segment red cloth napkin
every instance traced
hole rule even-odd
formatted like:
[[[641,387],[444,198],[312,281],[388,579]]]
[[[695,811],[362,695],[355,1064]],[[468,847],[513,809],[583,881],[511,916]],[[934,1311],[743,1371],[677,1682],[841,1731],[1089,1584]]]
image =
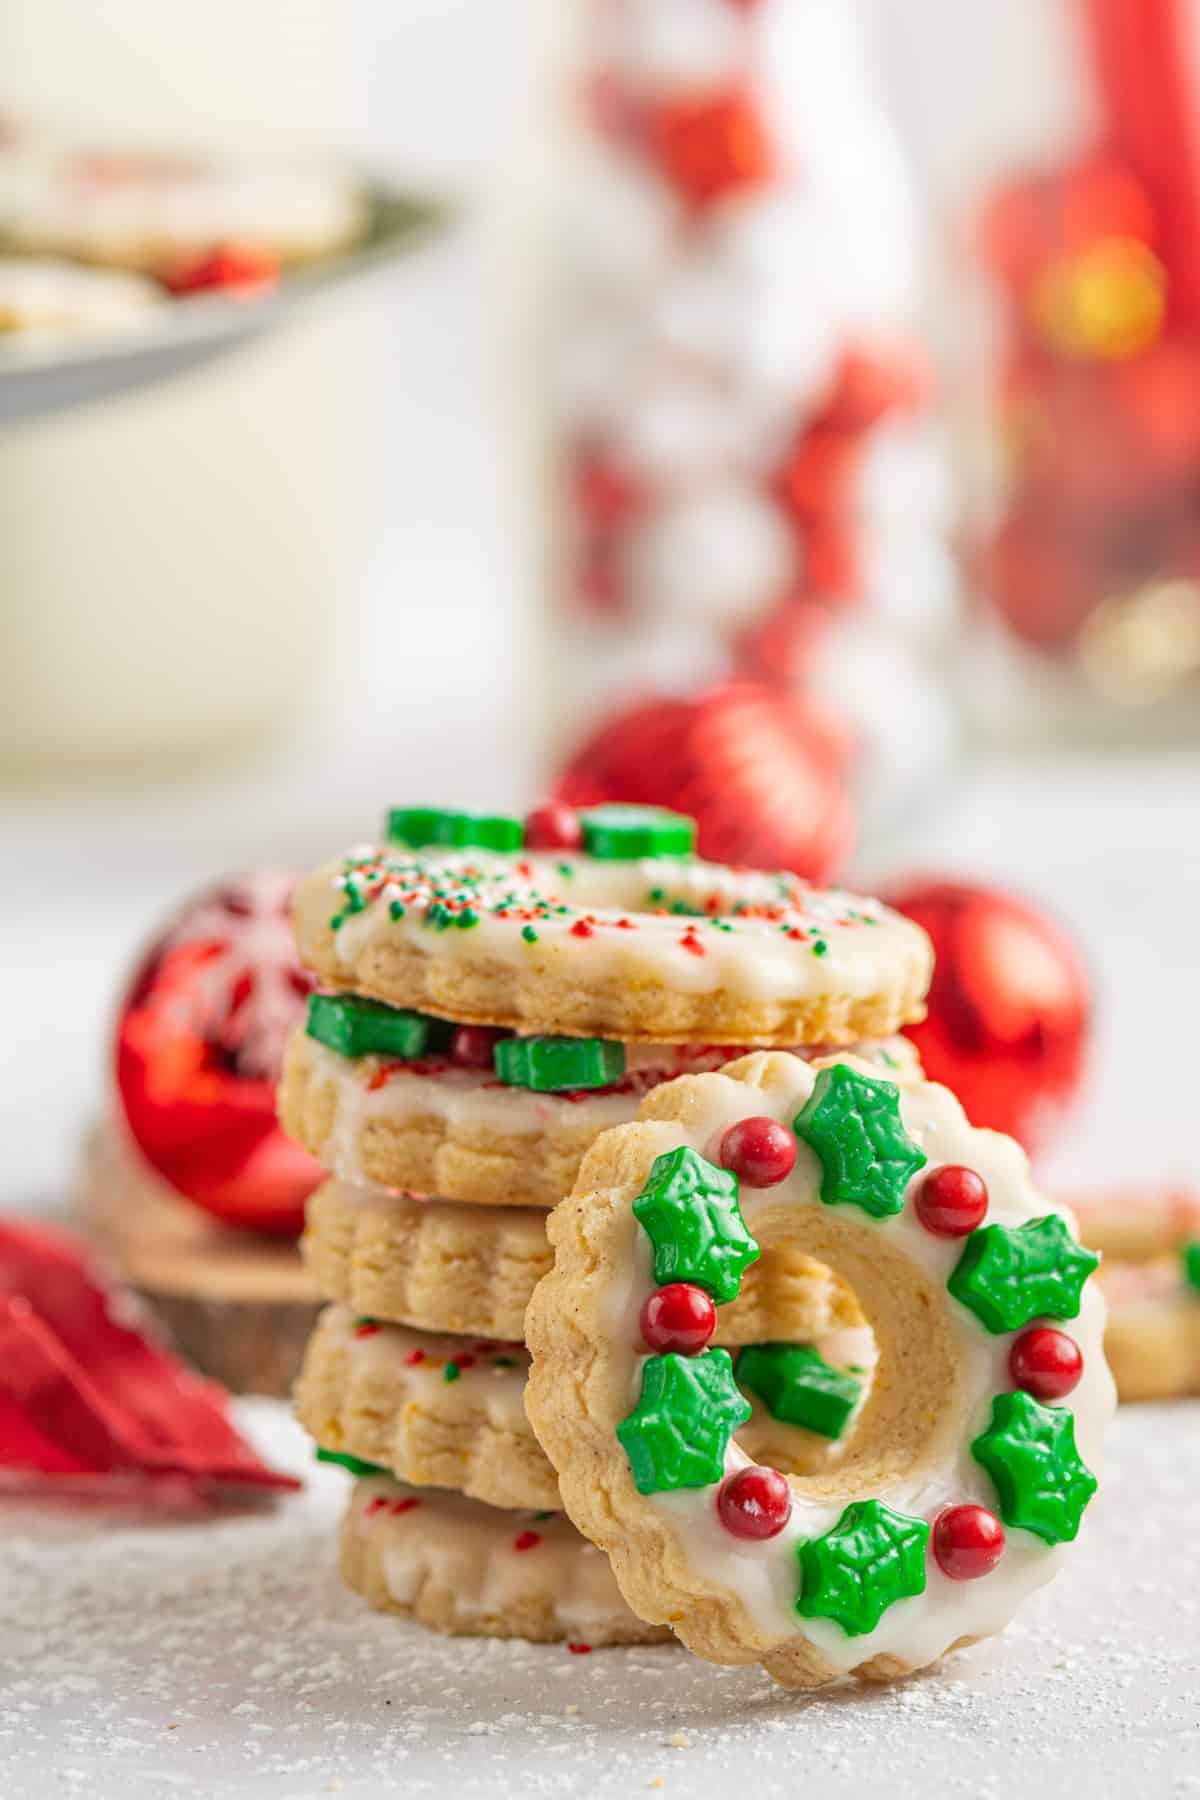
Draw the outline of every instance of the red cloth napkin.
[[[115,1473],[184,1478],[203,1488],[233,1487],[286,1490],[301,1486],[297,1479],[269,1468],[235,1429],[228,1415],[226,1390],[198,1376],[140,1329],[133,1303],[118,1290],[104,1286],[84,1249],[63,1233],[24,1221],[0,1219],[0,1469],[54,1476]]]

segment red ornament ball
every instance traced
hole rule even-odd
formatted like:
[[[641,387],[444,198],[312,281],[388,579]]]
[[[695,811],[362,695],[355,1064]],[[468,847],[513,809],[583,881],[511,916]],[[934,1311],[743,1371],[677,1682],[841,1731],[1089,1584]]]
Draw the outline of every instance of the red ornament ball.
[[[716,1308],[710,1296],[692,1283],[678,1282],[666,1285],[652,1293],[643,1304],[639,1321],[643,1339],[649,1349],[659,1353],[673,1352],[689,1356],[699,1354],[708,1344],[716,1328]]]
[[[854,836],[854,814],[847,778],[850,742],[814,700],[796,698],[761,680],[728,681],[688,700],[661,697],[645,700],[614,716],[580,745],[555,785],[556,798],[580,807],[610,802],[667,806],[697,820],[699,854],[714,860],[747,867],[789,870],[816,882],[828,878],[847,856]]]
[[[890,896],[893,905],[924,928],[933,940],[936,962],[925,1021],[907,1029],[931,1079],[949,1086],[958,1096],[973,1124],[1010,1133],[1029,1148],[1046,1138],[1053,1123],[1075,1094],[1082,1076],[1090,1024],[1090,982],[1080,954],[1065,933],[1039,910],[1009,895],[979,885],[931,881],[910,886]]]
[[[988,1208],[988,1192],[985,1182],[975,1171],[961,1165],[944,1165],[927,1174],[918,1188],[915,1201],[916,1212],[923,1226],[934,1235],[952,1238],[966,1236],[982,1223]]]
[[[791,1509],[791,1493],[786,1477],[771,1467],[750,1465],[724,1478],[718,1491],[716,1504],[721,1523],[733,1536],[745,1539],[764,1540],[776,1536],[787,1523]]]
[[[450,1056],[454,1062],[465,1067],[492,1070],[494,1065],[494,1047],[496,1042],[510,1034],[499,1028],[477,1025],[459,1025],[453,1031],[450,1043]]]
[[[1005,1545],[1005,1532],[999,1519],[983,1506],[965,1504],[944,1509],[934,1521],[932,1540],[934,1557],[943,1573],[954,1581],[972,1580],[990,1573],[1002,1556]]]
[[[577,812],[572,807],[556,802],[548,802],[535,808],[526,816],[524,827],[526,848],[533,850],[561,849],[566,850],[578,850],[583,844],[582,826]]]
[[[1033,1327],[1016,1339],[1010,1352],[1009,1369],[1014,1385],[1044,1402],[1062,1399],[1076,1388],[1083,1371],[1083,1358],[1078,1346],[1068,1334],[1050,1327]]]
[[[795,1166],[797,1146],[793,1133],[777,1121],[767,1116],[756,1116],[738,1121],[727,1129],[721,1138],[718,1157],[719,1163],[738,1177],[739,1181],[753,1188],[771,1187],[785,1180]]]
[[[263,869],[231,879],[189,901],[145,952],[129,983],[119,1015],[115,1047],[116,1099],[135,1146],[156,1174],[180,1195],[230,1223],[286,1236],[302,1229],[304,1200],[322,1177],[318,1164],[284,1136],[276,1120],[275,1095],[287,1035],[303,1019],[310,982],[295,958],[290,922],[291,874]]]

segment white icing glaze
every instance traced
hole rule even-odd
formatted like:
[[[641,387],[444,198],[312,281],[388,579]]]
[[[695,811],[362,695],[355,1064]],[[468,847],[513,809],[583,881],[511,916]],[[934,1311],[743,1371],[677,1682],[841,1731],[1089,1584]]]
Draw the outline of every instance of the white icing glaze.
[[[566,1633],[581,1638],[630,1620],[605,1556],[578,1534],[564,1515],[502,1510],[442,1490],[413,1488],[383,1476],[356,1480],[350,1513],[353,1530],[384,1539],[382,1565],[387,1588],[398,1605],[411,1605],[423,1581],[433,1578],[437,1587],[455,1595],[463,1614],[503,1616],[528,1599],[532,1591],[553,1599],[553,1615]],[[539,1542],[527,1550],[514,1550],[514,1542],[525,1531],[536,1533]],[[402,1511],[393,1510],[397,1502],[415,1502]]]
[[[322,1316],[320,1331],[328,1342],[341,1345],[353,1364],[385,1374],[396,1386],[398,1407],[415,1404],[430,1415],[440,1416],[465,1410],[482,1415],[493,1428],[522,1436],[528,1432],[523,1400],[529,1357],[524,1345],[417,1331],[398,1325],[356,1324],[356,1316],[349,1307],[331,1305]],[[447,1381],[447,1366],[452,1364],[459,1369],[458,1377]]]
[[[331,914],[341,920],[334,937],[340,962],[348,967],[366,944],[382,936],[439,955],[470,954],[529,966],[581,984],[603,980],[656,982],[676,991],[706,993],[725,988],[751,999],[810,1001],[824,997],[863,999],[892,991],[899,977],[908,988],[914,972],[928,973],[932,955],[919,929],[874,899],[811,888],[791,875],[732,869],[695,858],[652,858],[624,861],[535,853],[500,856],[476,849],[457,852],[367,848],[320,870],[302,888],[308,906],[325,892]],[[438,887],[452,908],[468,904],[479,920],[472,928],[435,931],[425,921]],[[687,917],[650,909],[684,904],[714,916]],[[768,909],[771,917],[733,915],[740,906]],[[575,933],[580,920],[590,923],[591,936]],[[537,935],[532,944],[521,936],[527,924]],[[392,918],[389,908],[399,902],[404,916]]]
[[[674,1523],[681,1547],[711,1585],[736,1590],[774,1645],[802,1635],[839,1669],[848,1670],[873,1656],[891,1654],[918,1665],[933,1660],[960,1637],[991,1634],[1003,1626],[1026,1595],[1055,1574],[1067,1545],[1052,1548],[1028,1532],[1009,1527],[1002,1561],[987,1577],[961,1582],[949,1581],[929,1554],[925,1593],[893,1604],[870,1634],[850,1637],[834,1621],[798,1617],[796,1546],[833,1528],[849,1500],[874,1497],[896,1511],[930,1521],[946,1505],[972,1503],[997,1510],[992,1480],[970,1454],[970,1442],[990,1424],[992,1397],[1012,1389],[1007,1364],[1015,1332],[994,1336],[946,1292],[946,1282],[962,1254],[963,1242],[935,1237],[921,1226],[911,1204],[912,1189],[930,1169],[944,1163],[967,1164],[987,1182],[990,1200],[986,1222],[1015,1227],[1053,1210],[1034,1189],[1024,1153],[1007,1137],[971,1129],[950,1090],[916,1081],[899,1085],[900,1109],[907,1133],[926,1154],[928,1165],[913,1178],[903,1212],[875,1221],[853,1205],[821,1211],[850,1215],[849,1224],[874,1231],[929,1279],[944,1301],[945,1316],[963,1373],[960,1427],[952,1451],[938,1459],[917,1457],[911,1469],[871,1495],[855,1487],[832,1499],[810,1495],[804,1479],[792,1477],[793,1511],[782,1533],[765,1544],[737,1540],[721,1527],[713,1501],[715,1489],[664,1491],[641,1499]],[[722,1131],[740,1117],[770,1114],[789,1126],[815,1085],[815,1069],[795,1059],[763,1090],[717,1074],[707,1078],[711,1098],[703,1115],[688,1130],[671,1122],[677,1141],[705,1154]],[[1061,1404],[1074,1414],[1077,1449],[1088,1467],[1097,1471],[1103,1431],[1115,1408],[1115,1390],[1101,1350],[1106,1310],[1096,1282],[1086,1283],[1078,1317],[1062,1325],[1083,1352],[1084,1372],[1078,1388]],[[629,1408],[638,1400],[644,1360],[637,1320],[643,1301],[654,1288],[651,1242],[630,1213],[622,1225],[624,1248],[608,1300],[615,1356],[623,1360]],[[811,1149],[801,1142],[793,1175],[774,1189],[741,1191],[742,1212],[750,1233],[765,1207],[819,1207],[820,1168]],[[726,1456],[727,1473],[751,1461],[735,1439]],[[886,1379],[886,1350],[879,1369]]]
[[[398,1126],[414,1118],[435,1118],[452,1128],[469,1127],[508,1136],[537,1136],[558,1132],[594,1136],[605,1128],[634,1119],[643,1093],[676,1075],[710,1071],[746,1052],[736,1047],[627,1044],[626,1075],[634,1078],[628,1091],[603,1090],[562,1095],[505,1085],[489,1073],[439,1060],[423,1061],[410,1068],[376,1055],[350,1059],[309,1038],[305,1048],[316,1078],[333,1086],[336,1096],[333,1126],[323,1155],[330,1172],[351,1183],[365,1182],[360,1153],[362,1131],[371,1119],[385,1119]],[[900,1038],[862,1047],[863,1056],[897,1080],[909,1077],[917,1064],[909,1041]],[[821,1053],[811,1048],[792,1053],[812,1057]]]

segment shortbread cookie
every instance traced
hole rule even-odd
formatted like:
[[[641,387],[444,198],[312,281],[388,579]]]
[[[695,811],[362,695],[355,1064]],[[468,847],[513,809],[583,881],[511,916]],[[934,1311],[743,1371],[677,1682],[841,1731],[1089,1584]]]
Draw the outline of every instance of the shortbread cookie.
[[[669,1630],[640,1621],[624,1603],[605,1556],[578,1534],[561,1513],[504,1512],[449,1493],[409,1488],[384,1477],[357,1480],[339,1534],[339,1571],[344,1582],[376,1609],[404,1614],[443,1634],[570,1642],[579,1648],[652,1643],[670,1640]]]
[[[1079,1199],[1078,1208],[1081,1236],[1105,1257],[1097,1277],[1109,1306],[1105,1349],[1122,1402],[1165,1400],[1200,1393],[1200,1193],[1180,1188],[1154,1191],[1116,1192]]]
[[[522,1338],[526,1307],[536,1285],[553,1261],[543,1209],[490,1208],[414,1198],[333,1181],[323,1184],[308,1202],[303,1251],[308,1268],[325,1298],[347,1303],[357,1315],[434,1331],[507,1339]],[[762,1260],[749,1269],[738,1297],[721,1310],[719,1341],[732,1346],[773,1340],[814,1341],[863,1326],[863,1317],[849,1289],[815,1259],[782,1244],[767,1246]]]
[[[784,1685],[808,1687],[847,1673],[880,1680],[933,1662],[951,1648],[1001,1629],[1025,1595],[1053,1575],[1097,1486],[1093,1470],[1116,1395],[1102,1352],[1104,1302],[1088,1277],[1097,1260],[1033,1188],[1025,1156],[1009,1138],[971,1128],[950,1091],[925,1082],[896,1086],[847,1056],[810,1067],[792,1056],[754,1055],[720,1073],[685,1078],[646,1097],[638,1123],[607,1132],[587,1155],[574,1194],[550,1216],[556,1266],[534,1294],[525,1324],[534,1359],[525,1399],[530,1418],[559,1475],[565,1508],[581,1530],[609,1553],[621,1590],[640,1616],[669,1624],[691,1649],[713,1662],[761,1662]],[[789,1478],[752,1464],[735,1436],[748,1416],[726,1351],[702,1347],[763,1246],[782,1241],[821,1259],[850,1283],[874,1330],[880,1361],[845,1457],[817,1476]]]
[[[601,1129],[633,1119],[644,1093],[677,1075],[718,1068],[746,1052],[741,1047],[646,1045],[620,1046],[625,1069],[618,1082],[588,1091],[541,1092],[500,1082],[490,1070],[463,1066],[450,1055],[427,1055],[404,1061],[372,1054],[349,1056],[336,1052],[299,1027],[289,1040],[279,1092],[279,1112],[285,1130],[334,1174],[349,1182],[374,1184],[489,1206],[553,1206],[571,1190],[583,1155]],[[916,1052],[905,1038],[860,1047],[857,1051],[899,1080],[919,1071]]]
[[[141,330],[161,316],[164,298],[159,287],[135,274],[84,268],[50,258],[0,258],[0,352],[31,352],[64,338],[101,337]]]
[[[692,823],[648,809],[602,808],[580,815],[580,830],[591,853],[514,848],[506,854],[486,846],[521,843],[519,822],[410,810],[391,815],[391,847],[363,847],[317,870],[298,889],[294,914],[300,959],[324,982],[403,1008],[418,1008],[450,1019],[507,1026],[524,1032],[685,1043],[841,1043],[887,1035],[922,1016],[933,956],[924,932],[877,901],[813,889],[794,876],[733,869],[659,848],[691,845]]]
[[[523,1401],[530,1359],[523,1345],[425,1334],[356,1317],[348,1308],[327,1308],[309,1345],[295,1395],[297,1417],[321,1447],[379,1467],[410,1483],[454,1489],[493,1506],[560,1506],[557,1479],[526,1418]],[[737,1369],[746,1371],[745,1393],[754,1409],[740,1440],[755,1457],[770,1454],[783,1468],[808,1472],[826,1467],[844,1453],[867,1388],[874,1357],[870,1332],[861,1327],[804,1347],[750,1347],[739,1353]],[[788,1355],[803,1363],[791,1391],[790,1419],[774,1416],[767,1400],[778,1399],[775,1373]],[[853,1368],[848,1370],[829,1360],[834,1353]]]

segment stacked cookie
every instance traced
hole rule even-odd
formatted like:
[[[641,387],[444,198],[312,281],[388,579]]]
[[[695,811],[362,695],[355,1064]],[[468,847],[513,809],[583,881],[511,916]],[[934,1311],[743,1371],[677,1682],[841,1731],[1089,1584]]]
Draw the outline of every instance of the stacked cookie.
[[[889,1034],[920,1013],[931,961],[924,934],[874,901],[816,892],[789,876],[732,870],[694,857],[692,822],[657,809],[544,807],[521,820],[410,808],[390,814],[385,845],[362,847],[313,873],[298,890],[294,920],[300,959],[322,985],[286,1055],[279,1105],[284,1126],[330,1173],[310,1203],[304,1253],[328,1306],[311,1341],[297,1391],[298,1412],[324,1458],[343,1462],[357,1478],[340,1539],[342,1576],[371,1602],[447,1631],[601,1643],[648,1641],[665,1633],[627,1608],[604,1557],[562,1515],[557,1478],[525,1416],[524,1308],[553,1261],[545,1223],[602,1131],[635,1120],[644,1097],[677,1077],[721,1069],[752,1048],[784,1048],[809,1061],[833,1044],[851,1044],[863,1080],[888,1088],[915,1075],[915,1058]],[[811,1468],[839,1455],[868,1385],[873,1342],[852,1295],[817,1258],[783,1248],[748,1271],[734,1303],[722,1307],[720,1342],[733,1347],[751,1418],[741,1439],[787,1468]],[[743,1131],[723,1146],[724,1164],[753,1186],[774,1150]],[[694,1329],[695,1287],[658,1296],[663,1341]]]

